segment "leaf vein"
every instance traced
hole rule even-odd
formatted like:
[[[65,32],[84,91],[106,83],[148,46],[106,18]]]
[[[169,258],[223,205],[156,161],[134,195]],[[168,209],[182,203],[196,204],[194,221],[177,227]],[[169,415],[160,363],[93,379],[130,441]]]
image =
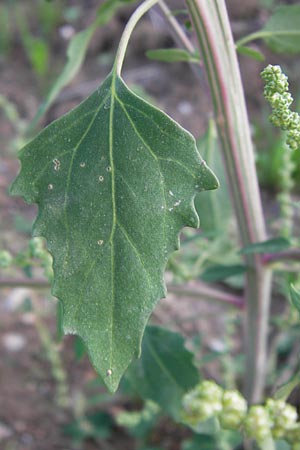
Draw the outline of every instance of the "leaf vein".
[[[175,135],[171,133],[169,133],[156,122],[152,117],[147,114],[142,110],[136,107],[125,102],[124,102],[118,98],[119,102],[121,102],[124,107],[128,107],[135,110],[147,118],[147,120],[152,122],[160,132],[160,133],[164,134],[182,144],[183,144],[182,140]],[[171,121],[173,121],[173,119],[169,117],[167,118]],[[163,114],[159,109],[158,111],[162,114]],[[152,108],[154,109],[153,105]],[[188,133],[187,130],[186,133]]]
[[[106,95],[95,112],[90,122],[90,123],[74,148],[74,152],[70,161],[68,173],[67,178],[65,194],[64,198],[63,211],[65,220],[66,240],[66,247],[64,261],[63,266],[66,267],[69,251],[70,240],[69,235],[69,224],[67,211],[67,207],[69,191],[74,160],[77,154],[78,149],[79,149],[81,144],[88,134],[92,127],[100,110],[107,99],[109,97],[110,93]]]
[[[196,178],[195,174],[190,171],[185,165],[178,161],[174,160],[170,158],[166,158],[158,157],[159,160],[164,161],[171,162],[180,166],[181,167],[195,179],[197,179]]]
[[[145,147],[152,156],[157,163],[158,168],[161,180],[161,189],[164,205],[164,210],[166,213],[167,207],[166,192],[164,175],[158,158],[155,153],[147,143],[141,135],[139,131],[137,129],[129,113],[126,108],[124,103],[116,96],[116,98],[124,112],[128,120],[136,134]],[[167,213],[163,214],[163,227],[164,243],[166,240],[166,214]]]
[[[173,376],[171,372],[167,369],[165,364],[162,362],[154,348],[149,339],[148,338],[147,342],[149,350],[153,357],[153,358],[157,363],[161,369],[166,375],[177,387],[181,392],[183,390],[179,383],[177,381]]]
[[[129,235],[125,227],[118,221],[117,224],[128,242],[134,251],[140,263],[144,270],[147,277],[148,285],[149,283],[149,288],[151,288],[151,277],[146,267],[140,252],[137,247],[136,245]]]

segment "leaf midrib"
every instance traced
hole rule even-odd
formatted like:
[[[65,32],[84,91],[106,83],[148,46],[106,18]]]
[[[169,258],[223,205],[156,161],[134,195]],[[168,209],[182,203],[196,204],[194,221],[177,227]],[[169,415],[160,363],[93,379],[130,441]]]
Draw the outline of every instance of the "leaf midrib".
[[[113,346],[114,326],[115,304],[115,264],[114,257],[115,259],[114,242],[114,237],[116,226],[117,219],[116,210],[116,203],[115,180],[115,170],[113,156],[113,137],[114,139],[113,131],[114,109],[114,105],[116,86],[115,88],[116,77],[116,73],[114,69],[112,77],[111,90],[110,112],[109,117],[109,162],[111,170],[111,181],[112,197],[113,219],[111,233],[109,238],[109,242],[111,247],[111,295],[112,299],[111,304],[111,316],[110,339],[110,343],[109,366],[107,370],[112,371],[113,363]]]
[[[183,392],[183,389],[178,382],[174,377],[170,371],[166,368],[165,364],[161,360],[155,349],[155,348],[150,341],[149,337],[147,340],[147,344],[150,352],[157,363],[163,372],[164,372],[168,379],[169,379],[177,386],[179,390]]]

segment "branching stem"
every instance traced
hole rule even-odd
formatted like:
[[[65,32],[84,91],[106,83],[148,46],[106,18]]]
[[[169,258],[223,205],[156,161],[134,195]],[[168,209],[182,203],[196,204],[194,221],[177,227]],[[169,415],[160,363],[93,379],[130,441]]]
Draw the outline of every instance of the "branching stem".
[[[185,49],[192,54],[195,53],[195,49],[192,43],[188,38],[176,19],[172,14],[172,13],[168,6],[165,2],[164,0],[160,0],[159,5],[161,9],[173,30],[178,40]]]
[[[284,36],[284,37],[288,36],[292,37],[295,36],[295,39],[298,34],[299,34],[298,29],[296,32],[292,30],[289,31],[287,30],[282,31],[278,30],[274,33],[274,31],[267,31],[262,30],[255,32],[248,35],[240,39],[236,42],[236,46],[239,47],[244,45],[249,42],[259,39],[262,39],[270,37],[274,37],[274,35],[279,36]]]
[[[241,241],[244,246],[266,240],[266,232],[259,191],[249,125],[236,53],[230,25],[224,0],[186,0],[187,5],[199,43],[210,86],[215,114],[230,191],[239,228]],[[255,255],[246,255],[246,263],[248,267],[245,291],[246,311],[246,317],[247,321],[245,330],[246,344],[246,396],[249,402],[259,402],[262,397],[264,385],[267,350],[267,339],[271,278],[271,273],[262,263],[260,258]]]

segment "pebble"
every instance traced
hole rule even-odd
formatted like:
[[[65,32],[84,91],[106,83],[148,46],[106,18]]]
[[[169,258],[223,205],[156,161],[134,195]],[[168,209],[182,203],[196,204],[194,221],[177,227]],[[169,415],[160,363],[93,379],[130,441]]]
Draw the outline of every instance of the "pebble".
[[[7,439],[13,435],[13,431],[6,425],[1,422],[0,423],[0,442],[1,442]]]
[[[16,333],[7,333],[3,335],[2,340],[3,347],[9,352],[18,352],[22,350],[25,346],[26,344],[26,340],[24,336],[20,334]]]

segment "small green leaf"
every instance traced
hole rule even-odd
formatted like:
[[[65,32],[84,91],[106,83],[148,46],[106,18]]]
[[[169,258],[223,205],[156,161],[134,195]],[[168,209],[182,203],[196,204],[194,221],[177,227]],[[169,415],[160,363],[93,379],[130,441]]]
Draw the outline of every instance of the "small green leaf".
[[[216,265],[212,266],[207,269],[201,274],[201,278],[203,281],[210,282],[214,282],[221,281],[227,278],[242,274],[247,270],[246,266],[244,265],[237,264],[235,265]]]
[[[98,7],[96,19],[89,27],[82,31],[75,34],[70,41],[67,50],[67,61],[62,71],[50,90],[45,100],[41,105],[30,126],[30,130],[34,129],[37,123],[50,107],[53,103],[63,88],[68,84],[69,84],[79,71],[83,63],[87,50],[89,44],[98,26],[102,26],[109,22],[117,10],[124,2],[117,0],[106,0]],[[129,0],[130,3],[136,0]]]
[[[263,35],[262,36],[268,46],[274,51],[280,53],[300,53],[300,7],[299,3],[294,5],[283,5],[278,7],[262,29]]]
[[[242,55],[247,56],[255,60],[259,61],[263,61],[265,60],[265,56],[259,51],[250,47],[242,46],[237,46],[237,52]]]
[[[179,245],[178,234],[184,225],[198,227],[199,219],[194,206],[194,198],[197,192],[218,187],[218,182],[198,153],[194,138],[165,114],[132,93],[114,70],[96,91],[76,108],[51,124],[20,152],[22,169],[11,189],[12,195],[21,195],[27,202],[39,204],[39,213],[33,232],[35,236],[44,236],[53,258],[54,280],[52,293],[63,302],[63,326],[66,334],[79,334],[85,343],[93,364],[111,391],[115,390],[123,373],[134,356],[139,356],[142,336],[147,321],[157,301],[166,294],[164,271],[169,256]]]
[[[290,248],[291,244],[289,240],[285,238],[281,237],[278,238],[270,239],[266,241],[252,244],[248,246],[243,248],[240,250],[240,254],[257,254],[272,253],[276,253],[288,249],[286,248]]]
[[[147,57],[152,60],[156,60],[170,63],[179,62],[188,62],[199,63],[200,61],[199,55],[194,55],[183,49],[175,48],[165,49],[149,50],[145,53]]]
[[[300,377],[298,372],[297,374],[292,377],[289,382],[280,387],[275,393],[274,395],[274,399],[278,400],[282,400],[286,401],[292,392],[295,388],[297,386],[300,384]]]
[[[294,287],[296,286],[291,285],[290,288],[291,302],[292,304],[299,313],[300,313],[300,292]]]
[[[124,3],[129,4],[129,3],[133,3],[137,0],[106,0],[98,7],[97,12],[97,24],[99,25],[103,25],[109,22],[112,18],[116,12],[119,7],[124,5]]]
[[[74,77],[78,72],[83,62],[88,45],[95,30],[95,23],[85,30],[74,35],[69,44],[67,51],[67,63],[49,92],[45,100],[41,105],[29,128],[33,129],[39,120],[50,107],[60,92]]]
[[[182,397],[188,390],[193,388],[199,381],[199,376],[198,371],[193,364],[193,354],[184,347],[184,340],[181,335],[161,328],[147,326],[144,336],[142,347],[142,357],[132,365],[129,370],[127,376],[130,382],[135,388],[139,395],[145,399],[150,399],[157,403],[161,408],[177,420],[179,419],[182,406]]]

